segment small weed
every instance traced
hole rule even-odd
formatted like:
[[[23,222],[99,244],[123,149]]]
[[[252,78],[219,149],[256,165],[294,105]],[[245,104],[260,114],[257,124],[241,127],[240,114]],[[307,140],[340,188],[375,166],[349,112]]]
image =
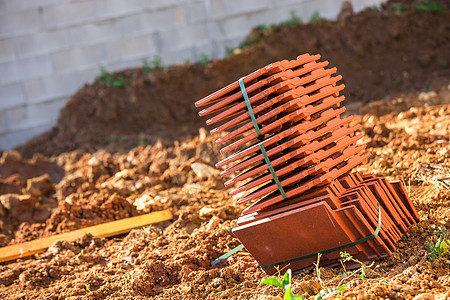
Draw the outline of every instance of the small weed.
[[[130,273],[129,275],[129,272],[124,273],[127,275],[125,277],[125,275],[121,278],[129,280],[131,279]]]
[[[363,263],[357,259],[353,258],[349,253],[345,252],[340,252],[340,254],[343,259],[341,260],[341,264],[344,270],[344,276],[346,275],[348,276],[344,277],[338,285],[338,287],[346,280],[354,276],[358,276],[359,277],[363,280],[365,279],[366,269],[371,267],[374,265],[374,261],[369,265],[368,266]],[[349,262],[347,261],[352,261],[356,263],[360,264],[360,268],[356,269],[352,274],[347,275],[348,273],[345,267],[344,261],[345,262]]]
[[[90,284],[86,284],[85,287],[88,292],[92,292],[90,290]]]
[[[340,294],[347,288],[347,285],[343,284],[344,281],[354,276],[357,276],[364,280],[365,276],[366,268],[371,268],[374,264],[373,262],[368,266],[363,263],[357,259],[353,258],[349,253],[345,252],[340,252],[342,258],[341,263],[344,271],[343,274],[343,278],[336,287],[331,288],[325,287],[315,296],[315,300],[321,300],[329,298],[335,295]],[[284,293],[284,299],[304,299],[301,295],[294,295],[291,291],[292,277],[292,273],[290,269],[288,269],[283,278],[284,279],[272,278],[263,279],[262,284],[268,284],[277,286],[283,289]],[[348,275],[347,271],[343,262],[347,262],[352,261],[360,264],[360,268]],[[318,279],[322,287],[324,287],[324,283],[320,277],[321,273],[319,265],[322,254],[318,253],[317,263],[314,263],[315,268]],[[277,268],[278,274],[280,274],[280,272]]]
[[[114,79],[113,75],[107,71],[107,70],[102,67],[100,70],[101,73],[100,74],[97,78],[100,82],[106,86],[111,87],[117,88],[125,86],[125,79],[123,76],[119,76],[119,78],[118,79]]]
[[[105,69],[102,67],[100,70],[100,75],[98,76],[97,77],[98,80],[106,86],[112,86],[113,78],[111,74]]]
[[[152,58],[151,64],[153,68],[154,69],[159,70],[164,68],[164,66],[163,66],[161,57],[157,55],[154,55],[153,60]]]
[[[258,41],[258,39],[256,37],[252,36],[248,36],[246,39],[240,42],[238,48],[242,49],[246,47],[251,46],[257,43]]]
[[[448,68],[449,66],[449,65],[448,61],[444,60],[442,61],[441,62],[441,66],[444,68]]]
[[[344,281],[356,275],[357,276],[364,280],[365,276],[366,268],[371,268],[374,264],[373,261],[370,265],[366,265],[357,259],[353,258],[349,253],[345,252],[340,252],[342,258],[341,263],[344,270],[343,274],[343,278],[336,287],[330,288],[324,288],[315,296],[315,300],[321,300],[326,299],[341,293],[347,288],[347,285],[343,284]],[[269,284],[277,286],[283,289],[284,293],[284,299],[305,299],[301,296],[292,294],[291,290],[292,282],[292,274],[289,268],[284,275],[283,279],[273,278],[267,278],[262,281],[263,284]],[[344,262],[352,261],[357,263],[361,265],[357,270],[348,275]],[[322,287],[324,286],[324,283],[320,277],[321,273],[319,265],[322,254],[318,253],[317,263],[314,263],[315,268],[318,279]],[[277,274],[280,274],[279,269]]]
[[[371,9],[375,11],[379,11],[380,10],[378,6],[377,5],[373,5],[372,4]]]
[[[142,63],[143,65],[142,70],[144,74],[148,74],[151,70],[151,67],[147,59],[145,58],[142,59]]]
[[[117,88],[126,86],[125,85],[125,78],[123,76],[119,76],[118,80],[113,81],[112,86],[112,87]]]
[[[397,13],[400,13],[404,11],[404,9],[403,4],[399,3],[396,3],[392,5],[393,11]]]
[[[302,22],[302,21],[296,14],[294,10],[293,9],[290,13],[291,17],[287,20],[280,23],[281,25],[292,26],[303,23]]]
[[[344,284],[342,284],[342,280],[337,287],[329,288],[325,288],[320,291],[315,297],[315,300],[321,300],[329,298],[334,295],[342,293],[342,291],[346,289],[348,287]],[[320,252],[317,259],[317,263],[314,263],[314,264],[316,271],[317,277],[322,287],[324,286],[324,283],[320,277],[321,273],[319,265],[322,254]],[[345,273],[345,266],[344,268],[344,275]]]
[[[186,59],[184,62],[184,64],[189,65],[192,63],[190,59]]]
[[[260,283],[265,284],[267,284],[277,286],[284,290],[284,299],[287,300],[301,300],[305,299],[302,296],[298,295],[294,295],[291,290],[292,276],[292,274],[291,269],[288,269],[281,280],[277,278],[269,278],[265,279]]]
[[[256,26],[256,29],[260,31],[262,31],[268,28],[268,26],[264,24],[260,24]]]
[[[138,146],[140,146],[144,145],[148,143],[148,140],[144,137],[146,136],[139,136],[138,141]]]
[[[280,287],[284,292],[284,300],[303,300],[304,298],[300,295],[294,295],[291,290],[292,284],[292,273],[290,268],[284,275],[283,279],[273,278],[269,278],[265,279],[260,283],[264,284],[268,284]],[[316,300],[321,300],[329,298],[334,295],[342,293],[347,287],[346,285],[341,285],[335,288],[325,288],[320,291],[315,297]],[[316,270],[319,268],[320,254],[316,266]]]
[[[144,74],[148,74],[151,70],[159,70],[164,68],[161,57],[157,55],[154,55],[153,59],[149,62],[148,59],[145,58],[141,60],[143,65],[142,70],[142,71]]]
[[[318,254],[317,263],[314,263],[314,264],[316,271],[317,276],[319,281],[322,286],[324,285],[324,284],[320,276],[321,276],[321,272],[319,267],[320,261],[320,259],[322,255],[321,253]]]
[[[81,255],[82,255],[86,254],[84,253],[84,249],[81,249]]]
[[[315,11],[311,17],[310,18],[309,22],[312,23],[316,23],[324,21],[324,20],[320,15],[318,11]]]
[[[121,135],[119,135],[113,134],[109,136],[109,140],[112,142],[120,142],[125,138]]]
[[[428,13],[440,13],[444,11],[444,7],[437,3],[433,1],[428,0],[424,0],[419,3],[420,2],[414,2],[412,3],[412,7],[417,9],[420,11]]]
[[[334,288],[327,288],[323,289],[315,296],[315,300],[321,300],[329,298],[332,296],[339,294],[340,294],[348,287],[344,284],[338,287]]]
[[[428,245],[431,251],[429,254],[429,257],[432,261],[436,258],[441,258],[446,255],[450,252],[450,240],[446,238],[445,239],[447,232],[445,229],[440,229],[434,232],[435,235],[440,234],[435,244],[434,245],[429,242],[427,242]]]
[[[232,54],[233,54],[234,49],[231,47],[226,46],[225,48],[225,52],[226,56],[228,56]]]
[[[200,59],[197,63],[197,64],[202,66],[206,66],[209,61],[209,57],[204,53],[201,53],[200,55]]]

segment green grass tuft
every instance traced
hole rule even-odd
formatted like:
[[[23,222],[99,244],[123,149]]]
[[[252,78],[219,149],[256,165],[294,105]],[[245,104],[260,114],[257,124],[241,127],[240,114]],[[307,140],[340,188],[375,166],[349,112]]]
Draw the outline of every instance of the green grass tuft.
[[[412,7],[419,10],[420,11],[428,13],[441,13],[444,11],[444,7],[441,5],[433,1],[428,0],[424,0],[420,2],[414,2],[412,3]]]

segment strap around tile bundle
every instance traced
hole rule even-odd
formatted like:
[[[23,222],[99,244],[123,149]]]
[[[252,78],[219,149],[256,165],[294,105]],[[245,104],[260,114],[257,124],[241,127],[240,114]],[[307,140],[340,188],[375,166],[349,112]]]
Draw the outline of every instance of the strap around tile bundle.
[[[381,228],[381,219],[382,221],[381,214],[381,207],[379,203],[378,205],[378,212],[379,210],[378,219],[378,225],[373,234],[361,239],[354,242],[339,246],[329,249],[321,251],[307,255],[294,258],[282,261],[275,263],[262,266],[261,267],[263,270],[266,269],[280,265],[290,263],[296,261],[305,259],[317,256],[319,253],[323,255],[323,254],[327,254],[335,251],[344,249],[349,247],[354,246],[375,238],[379,233]]]
[[[243,244],[240,244],[240,245],[234,248],[218,258],[212,262],[211,261],[211,266],[212,266],[227,259],[234,254],[240,250],[244,248]]]
[[[253,109],[249,100],[248,94],[247,94],[245,86],[243,81],[244,77],[243,77],[239,79],[239,83],[241,91],[243,95],[246,105],[252,121],[253,125],[258,136],[261,136],[261,133],[258,124],[257,124],[255,116],[253,112]]]
[[[264,157],[265,161],[274,180],[283,198],[283,199],[287,199],[287,197],[281,184],[271,164],[270,160],[262,143],[262,142],[258,144],[261,151]]]

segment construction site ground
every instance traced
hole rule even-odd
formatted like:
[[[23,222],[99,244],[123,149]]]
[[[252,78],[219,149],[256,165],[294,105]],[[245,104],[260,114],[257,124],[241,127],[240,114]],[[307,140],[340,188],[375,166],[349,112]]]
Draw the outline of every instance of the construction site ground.
[[[344,77],[347,113],[356,115],[353,123],[360,123],[371,156],[367,164],[356,168],[362,174],[372,173],[393,180],[402,180],[422,220],[405,234],[391,257],[376,262],[367,271],[364,279],[355,276],[345,281],[347,288],[334,297],[366,299],[450,299],[450,252],[431,260],[429,242],[434,244],[439,236],[435,231],[450,228],[450,15],[448,1],[437,1],[443,9],[437,12],[428,12],[406,0],[387,3],[382,9],[368,9],[356,15],[349,15],[335,22],[321,21],[308,24],[282,24],[253,30],[247,39],[247,46],[220,60],[146,70],[141,68],[125,70],[111,75],[114,79],[125,78],[124,87],[109,87],[101,80],[86,84],[72,97],[62,110],[56,127],[13,150],[0,153],[0,247],[11,245],[106,222],[170,208],[174,219],[110,238],[85,237],[74,242],[57,242],[43,253],[0,264],[0,299],[282,299],[281,289],[260,283],[267,276],[245,249],[213,267],[210,262],[241,243],[226,229],[234,225],[244,207],[236,204],[213,165],[223,158],[210,134],[193,106],[195,101],[262,66],[281,59],[292,59],[301,53],[321,54]],[[337,287],[342,278],[342,268],[320,268],[321,283],[315,270],[304,271],[293,277],[293,293],[312,299],[321,289]]]

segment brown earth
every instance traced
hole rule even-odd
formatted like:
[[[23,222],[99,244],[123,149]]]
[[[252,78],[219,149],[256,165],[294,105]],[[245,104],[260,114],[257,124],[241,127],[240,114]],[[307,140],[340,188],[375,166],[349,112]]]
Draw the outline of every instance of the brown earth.
[[[213,166],[221,157],[212,137],[203,129],[191,106],[195,100],[266,63],[258,63],[256,56],[261,55],[270,61],[294,56],[305,51],[322,53],[346,77],[348,105],[360,112],[353,121],[363,125],[361,130],[372,156],[358,171],[403,180],[422,219],[405,234],[392,257],[376,262],[367,272],[365,280],[355,277],[346,281],[347,287],[341,296],[345,298],[446,299],[450,297],[450,254],[431,261],[427,242],[435,242],[438,236],[432,233],[441,227],[450,232],[450,97],[448,69],[438,62],[448,53],[449,36],[448,7],[441,14],[431,14],[417,11],[394,13],[390,3],[386,11],[378,12],[369,10],[338,23],[323,22],[305,26],[281,27],[262,32],[259,43],[221,61],[213,61],[205,68],[196,65],[175,67],[145,75],[136,70],[123,71],[130,83],[125,89],[108,88],[97,82],[80,90],[64,108],[57,126],[53,131],[37,138],[19,149],[21,153],[12,151],[4,152],[0,159],[0,247],[100,223],[164,209],[171,209],[175,219],[109,239],[86,237],[75,242],[58,242],[45,252],[30,258],[0,264],[0,299],[115,299],[119,298],[192,299],[282,299],[281,289],[259,284],[266,276],[248,252],[242,250],[223,263],[210,267],[212,261],[240,243],[225,228],[234,225],[243,208],[232,200]],[[324,287],[335,287],[341,279],[342,268],[321,268],[322,285],[315,273],[310,271],[297,274],[293,280],[293,292],[312,299]],[[321,32],[319,48],[306,49],[299,45],[294,55],[295,45],[288,36],[297,36],[296,41],[315,39]],[[339,29],[352,43],[331,46],[332,32]],[[376,80],[401,76],[405,70],[410,73],[397,86]],[[428,64],[420,64],[417,55],[422,51],[433,57]],[[170,89],[171,83],[180,83],[184,78],[190,85]],[[174,130],[176,123],[181,128],[166,140],[160,136]],[[284,47],[276,47],[270,39],[283,38]],[[388,36],[391,28],[399,28],[398,39]],[[407,55],[409,61],[397,60],[398,52]],[[368,50],[376,59],[364,62]],[[348,51],[363,47],[359,56]],[[389,30],[378,35],[377,26]],[[238,60],[242,65],[238,72],[234,69]],[[371,103],[362,105],[354,97]],[[422,89],[429,84],[429,91],[413,91]],[[181,139],[181,134],[194,136]],[[196,75],[205,82],[198,83]],[[178,109],[171,112],[166,106]]]
[[[51,182],[51,176],[34,177],[26,181],[16,174],[5,178],[9,188],[16,188],[21,191],[2,195],[3,224],[11,226],[10,220],[20,218],[28,212],[32,217],[14,229],[3,226],[1,239],[4,245],[16,243],[103,222],[168,208],[174,212],[175,220],[133,231],[129,234],[110,239],[102,239],[87,237],[74,243],[58,242],[41,255],[0,265],[0,297],[5,299],[36,298],[56,299],[85,297],[89,299],[110,298],[204,299],[223,298],[258,299],[280,295],[280,290],[259,284],[266,277],[247,251],[241,251],[226,262],[210,268],[210,262],[240,243],[225,229],[233,224],[243,209],[232,200],[213,166],[220,156],[212,138],[202,129],[197,136],[172,146],[154,145],[140,146],[122,154],[101,151],[91,154],[78,151],[62,154],[47,160],[47,166],[51,164],[63,166],[66,175],[56,184]],[[396,98],[381,105],[392,112],[388,114],[368,114],[355,117],[355,122],[361,123],[372,156],[367,165],[358,168],[361,173],[372,173],[404,181],[423,221],[411,228],[398,244],[393,256],[378,262],[367,272],[365,280],[350,279],[342,296],[368,299],[376,297],[406,299],[424,299],[450,296],[450,270],[449,255],[441,259],[430,260],[427,242],[434,242],[438,237],[432,233],[439,228],[450,230],[450,190],[441,185],[450,175],[450,90],[444,89],[402,98]],[[294,292],[311,298],[322,288],[314,272],[305,272],[294,276]],[[322,268],[321,274],[325,286],[336,286],[341,278],[339,269]],[[17,170],[29,169],[33,162],[19,157],[17,152],[5,152],[0,162],[10,162],[9,156],[15,157]],[[399,113],[397,109],[409,103],[421,103],[421,107],[413,107]],[[43,222],[37,217],[47,210],[50,216]],[[53,174],[54,167],[47,167],[41,171]],[[4,198],[20,198],[17,202],[7,202]],[[33,199],[33,205],[25,204],[23,199]],[[438,105],[428,105],[431,101]]]

